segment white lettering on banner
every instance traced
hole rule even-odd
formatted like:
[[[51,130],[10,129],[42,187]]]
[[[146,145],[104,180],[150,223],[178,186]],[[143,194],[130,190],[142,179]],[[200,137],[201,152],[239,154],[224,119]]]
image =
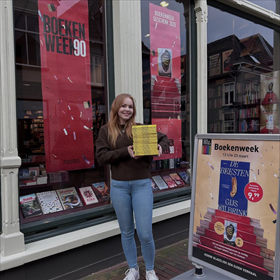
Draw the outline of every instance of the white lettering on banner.
[[[72,42],[74,43],[73,46],[75,50],[74,51],[75,56],[80,56],[85,57],[86,55],[86,45],[85,41],[82,40],[80,41],[76,39]]]
[[[158,23],[160,23],[174,27],[176,27],[176,21],[175,23],[174,19],[175,21],[174,16],[170,15],[157,11],[155,11],[155,16],[153,16],[153,20]]]

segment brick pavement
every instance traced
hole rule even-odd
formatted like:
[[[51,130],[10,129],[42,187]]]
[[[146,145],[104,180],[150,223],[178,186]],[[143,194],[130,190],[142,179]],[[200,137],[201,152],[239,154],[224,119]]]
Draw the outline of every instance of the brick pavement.
[[[157,250],[156,249],[155,262],[155,270],[160,280],[169,280],[193,268],[193,266],[189,260],[187,256],[188,246],[188,241],[187,239]],[[125,273],[128,268],[127,264],[128,263],[124,262],[119,264],[101,271],[92,274],[80,280],[123,280]],[[141,275],[140,280],[145,280],[145,266],[142,255],[138,259],[138,263]]]

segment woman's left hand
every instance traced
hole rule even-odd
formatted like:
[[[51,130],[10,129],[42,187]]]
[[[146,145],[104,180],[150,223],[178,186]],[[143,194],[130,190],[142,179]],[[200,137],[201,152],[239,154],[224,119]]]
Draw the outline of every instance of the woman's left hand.
[[[159,152],[158,157],[162,155],[162,148],[158,143],[158,148]]]

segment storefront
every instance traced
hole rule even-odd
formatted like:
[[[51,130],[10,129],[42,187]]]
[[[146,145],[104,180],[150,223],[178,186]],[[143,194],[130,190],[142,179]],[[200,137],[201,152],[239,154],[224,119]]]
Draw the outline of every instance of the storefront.
[[[137,121],[146,124],[156,124],[158,129],[167,135],[170,143],[170,152],[153,161],[151,172],[154,192],[154,233],[157,246],[188,237],[188,214],[190,210],[190,175],[192,160],[193,141],[195,133],[228,132],[238,133],[246,131],[257,133],[279,133],[278,103],[279,97],[279,35],[280,13],[275,1],[265,1],[264,8],[248,1],[208,1],[208,7],[206,1],[68,1],[9,0],[0,2],[1,24],[0,40],[1,90],[1,242],[0,274],[6,279],[39,279],[37,273],[43,273],[42,279],[70,277],[74,279],[122,261],[118,225],[110,199],[110,168],[98,166],[95,156],[95,144],[100,127],[108,121],[110,104],[118,93],[129,92],[136,99]],[[268,104],[260,104],[262,78],[265,73],[275,80],[273,89],[268,92]],[[265,110],[260,106],[269,106]]]

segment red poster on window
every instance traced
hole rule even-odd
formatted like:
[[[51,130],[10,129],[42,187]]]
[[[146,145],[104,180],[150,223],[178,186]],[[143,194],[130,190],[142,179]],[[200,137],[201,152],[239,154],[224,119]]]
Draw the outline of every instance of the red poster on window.
[[[152,4],[151,3],[149,7],[150,11],[150,48],[151,52],[150,56],[151,66],[151,76],[162,77],[177,79],[180,81],[181,73],[181,56],[180,47],[181,43],[180,34],[180,16],[179,12],[178,12],[165,8]]]
[[[155,160],[163,159],[182,158],[181,125],[181,120],[177,118],[181,116],[181,53],[180,48],[181,44],[180,33],[180,13],[175,11],[152,4],[149,7],[150,17],[150,58],[151,80],[151,90],[152,124],[157,124],[157,130],[167,135],[170,143],[170,154],[164,154],[159,158],[155,158]]]
[[[156,159],[154,160],[160,160],[176,158],[181,158],[182,156],[182,149],[181,128],[181,120],[176,119],[154,118],[152,120],[152,124],[156,124],[157,126],[157,131],[164,133],[167,137],[169,141],[170,148],[170,152],[167,154],[162,154],[162,156],[154,158]]]
[[[88,15],[88,7],[87,0],[75,0],[71,1],[65,0],[55,0],[43,1],[39,0],[38,4],[41,56],[41,72],[44,118],[44,127],[46,166],[47,172],[53,172],[65,170],[72,170],[90,168],[94,167],[94,155],[92,125],[92,113],[91,94],[90,71],[90,53],[89,38]]]

